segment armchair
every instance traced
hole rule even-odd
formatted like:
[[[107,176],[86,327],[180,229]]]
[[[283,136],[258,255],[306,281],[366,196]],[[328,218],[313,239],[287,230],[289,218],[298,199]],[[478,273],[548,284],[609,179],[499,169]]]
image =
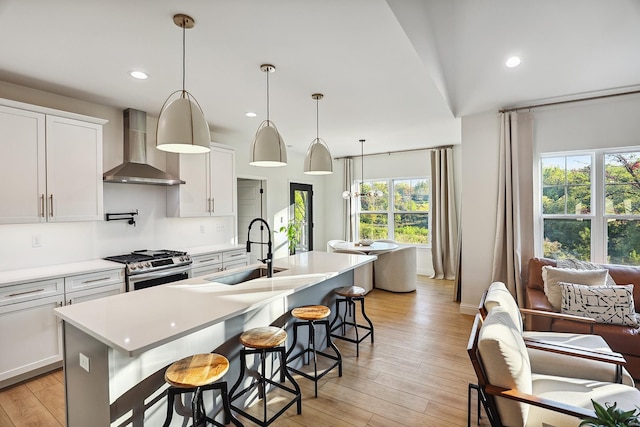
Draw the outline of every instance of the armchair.
[[[514,298],[502,282],[493,282],[484,294],[479,305],[479,311],[483,318],[495,307],[503,307],[522,336],[528,349],[532,371],[539,374],[558,375],[567,377],[582,378],[586,377],[592,380],[623,383],[634,387],[634,380],[627,370],[623,367],[627,362],[621,354],[613,352],[605,340],[600,335],[551,332],[523,331],[523,323],[521,314],[530,315],[538,315],[576,318],[575,320],[590,324],[594,320],[553,312],[540,312],[533,310],[519,308]],[[565,355],[555,350],[559,348],[573,353],[580,352],[585,357],[580,360],[570,359],[574,355]]]
[[[539,374],[531,372],[529,356],[522,335],[505,308],[497,306],[488,313],[483,323],[480,313],[476,317],[470,336],[467,351],[477,376],[480,396],[492,426],[541,426],[545,425],[568,426],[578,426],[580,418],[594,417],[591,399],[603,405],[607,402],[616,402],[620,408],[628,410],[635,408],[640,399],[640,390],[623,384]]]

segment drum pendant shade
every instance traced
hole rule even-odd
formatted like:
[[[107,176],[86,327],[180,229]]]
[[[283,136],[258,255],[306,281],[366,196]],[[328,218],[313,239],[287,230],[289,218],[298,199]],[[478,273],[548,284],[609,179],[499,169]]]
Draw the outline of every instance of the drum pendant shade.
[[[274,123],[268,120],[264,120],[261,124],[257,131],[251,147],[251,156],[250,165],[264,167],[279,167],[287,165],[287,157],[286,146]]]
[[[173,100],[161,113],[158,123],[157,138],[156,144],[158,149],[164,151],[182,153],[205,153],[210,151],[210,134],[208,125],[198,105],[188,97],[182,97]]]
[[[305,174],[316,175],[324,175],[333,173],[333,167],[332,158],[326,143],[321,139],[316,137],[309,147],[305,158],[304,171]]]

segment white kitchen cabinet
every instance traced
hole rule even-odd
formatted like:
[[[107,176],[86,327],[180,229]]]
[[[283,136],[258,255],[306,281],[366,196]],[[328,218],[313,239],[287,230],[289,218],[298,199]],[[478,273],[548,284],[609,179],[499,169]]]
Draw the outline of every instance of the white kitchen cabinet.
[[[101,220],[103,216],[102,177],[102,125],[107,121],[6,100],[0,100],[0,178],[6,185],[0,186],[0,223],[24,223]]]
[[[46,280],[19,284],[0,288],[0,340],[3,344],[2,357],[0,357],[0,384],[9,379],[61,361],[62,357],[62,351],[61,328],[58,321],[54,315],[53,309],[63,305],[64,291],[64,278]]]
[[[191,277],[198,277],[215,273],[237,267],[248,265],[248,256],[245,249],[238,249],[236,250],[224,251],[201,254],[191,256],[192,260],[192,264]]]
[[[211,144],[211,153],[203,154],[167,154],[167,172],[179,177],[187,183],[183,184],[167,187],[167,216],[174,217],[191,217],[230,216],[235,214],[235,196],[236,188],[235,165],[235,152],[218,144]]]
[[[59,366],[62,359],[62,350],[61,321],[55,317],[53,309],[65,305],[74,304],[124,292],[125,283],[123,267],[116,269],[37,281],[21,283],[0,287],[0,342],[4,343],[0,363],[0,388],[13,384],[43,370]]]

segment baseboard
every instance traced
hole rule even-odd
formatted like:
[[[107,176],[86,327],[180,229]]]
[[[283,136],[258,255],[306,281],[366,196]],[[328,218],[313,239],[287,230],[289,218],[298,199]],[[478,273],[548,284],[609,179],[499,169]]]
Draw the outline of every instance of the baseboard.
[[[477,305],[463,304],[461,302],[459,310],[461,314],[474,315],[478,313],[478,307]]]
[[[11,386],[21,382],[29,380],[37,376],[42,375],[61,368],[62,366],[62,361],[58,361],[46,366],[35,369],[26,373],[21,374],[7,379],[0,382],[0,390]]]

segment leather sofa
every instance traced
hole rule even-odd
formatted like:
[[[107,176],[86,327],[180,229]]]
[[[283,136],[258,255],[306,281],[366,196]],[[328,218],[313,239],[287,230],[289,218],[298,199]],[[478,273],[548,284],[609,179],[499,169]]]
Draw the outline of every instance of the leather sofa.
[[[627,362],[626,368],[635,379],[640,379],[640,327],[596,323],[593,327],[593,333],[602,336],[613,350],[624,355]],[[553,311],[548,299],[544,292],[544,283],[542,275],[542,267],[546,265],[556,267],[556,261],[548,258],[531,258],[528,265],[527,279],[525,283],[526,288],[526,307],[531,309],[545,311]],[[622,285],[633,284],[634,303],[636,312],[640,312],[640,267],[609,264],[602,264],[602,267],[608,269],[610,275],[617,284]],[[583,333],[590,333],[590,326],[586,324],[564,319],[552,319],[540,316],[532,316],[528,327],[533,330],[544,331]]]

